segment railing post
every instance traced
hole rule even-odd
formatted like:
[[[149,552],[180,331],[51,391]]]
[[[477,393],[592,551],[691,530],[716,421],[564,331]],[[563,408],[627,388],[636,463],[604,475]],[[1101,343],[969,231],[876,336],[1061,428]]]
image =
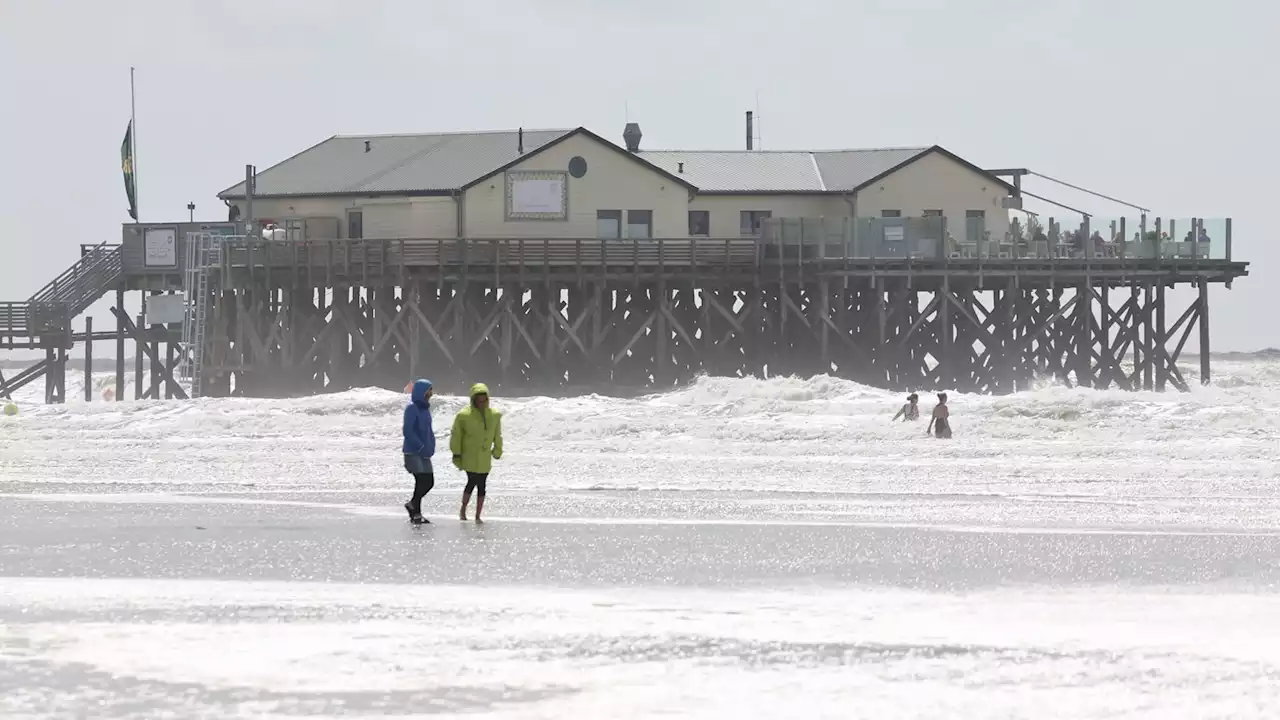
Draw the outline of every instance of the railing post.
[[[1225,259],[1230,262],[1232,258],[1232,218],[1225,218]]]

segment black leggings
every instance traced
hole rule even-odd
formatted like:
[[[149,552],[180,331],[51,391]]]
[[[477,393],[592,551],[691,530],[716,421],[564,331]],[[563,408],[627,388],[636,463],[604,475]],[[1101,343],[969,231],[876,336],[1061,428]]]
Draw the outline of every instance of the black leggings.
[[[412,507],[416,509],[420,509],[422,500],[430,491],[434,486],[434,473],[417,473],[413,475],[415,482],[415,487],[413,496],[410,502]]]
[[[471,494],[474,490],[477,496],[483,498],[486,494],[486,484],[488,473],[477,473],[467,472],[468,481],[463,494]]]

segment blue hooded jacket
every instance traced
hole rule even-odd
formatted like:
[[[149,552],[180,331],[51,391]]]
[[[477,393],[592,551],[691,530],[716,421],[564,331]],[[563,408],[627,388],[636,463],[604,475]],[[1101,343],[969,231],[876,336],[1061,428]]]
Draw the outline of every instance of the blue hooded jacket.
[[[429,404],[425,394],[432,388],[432,383],[424,378],[415,381],[411,394],[411,403],[405,407],[403,426],[403,454],[416,455],[429,459],[434,455],[436,443]]]

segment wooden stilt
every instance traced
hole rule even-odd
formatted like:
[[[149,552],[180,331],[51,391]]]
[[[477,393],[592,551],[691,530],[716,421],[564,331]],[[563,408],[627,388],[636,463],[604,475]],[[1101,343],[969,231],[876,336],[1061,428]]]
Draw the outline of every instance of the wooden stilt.
[[[125,390],[126,335],[123,322],[117,318],[116,323],[116,379],[114,393],[114,401],[123,401]],[[125,291],[123,287],[116,290],[116,307],[120,313],[124,312]]]
[[[93,378],[93,320],[92,316],[86,316],[85,321],[84,362],[84,396],[86,402],[91,402],[93,398],[93,391],[94,387]]]
[[[1199,283],[1199,295],[1198,299],[1199,315],[1199,345],[1200,381],[1202,385],[1209,385],[1211,381],[1210,352],[1210,337],[1208,284],[1202,280]]]

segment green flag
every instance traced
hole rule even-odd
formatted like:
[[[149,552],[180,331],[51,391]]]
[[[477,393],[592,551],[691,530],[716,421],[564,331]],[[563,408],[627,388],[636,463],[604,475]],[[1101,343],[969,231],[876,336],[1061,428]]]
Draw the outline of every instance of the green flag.
[[[133,143],[132,120],[130,120],[121,147],[121,160],[124,183],[129,206],[129,215],[134,221],[138,221],[134,173],[134,156]]]

